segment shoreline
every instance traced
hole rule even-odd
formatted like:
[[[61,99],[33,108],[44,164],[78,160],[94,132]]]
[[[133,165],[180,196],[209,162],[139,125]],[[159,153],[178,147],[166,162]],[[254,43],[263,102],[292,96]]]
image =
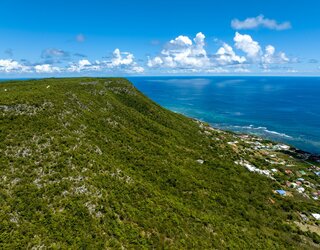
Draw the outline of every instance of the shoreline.
[[[254,79],[243,77],[226,78],[210,77],[184,77],[178,78],[172,77],[156,78],[142,78],[129,78],[135,86],[150,98],[171,110],[174,110],[187,116],[197,118],[211,123],[214,127],[244,133],[254,134],[271,140],[285,143],[310,153],[315,154],[320,154],[320,135],[316,125],[320,123],[318,118],[319,110],[319,104],[315,101],[318,94],[318,87],[312,92],[312,87],[314,83],[318,83],[318,79],[291,79],[283,80],[275,78],[267,79],[260,78]],[[254,124],[250,129],[250,124]]]
[[[280,138],[289,138],[293,140],[297,139],[292,136],[290,136],[284,133],[271,130],[270,130],[266,127],[262,125],[263,126],[254,127],[254,125],[248,125],[244,126],[234,125],[230,124],[225,126],[227,128],[225,128],[217,123],[213,124],[211,123],[189,115],[163,106],[156,102],[157,104],[166,109],[175,113],[180,114],[191,119],[200,121],[201,122],[209,124],[212,128],[218,129],[222,131],[225,131],[237,134],[244,134],[261,138],[264,140],[273,141],[271,142],[277,143],[284,144],[289,146],[300,154],[310,155],[308,156],[312,158],[317,158],[317,160],[320,160],[320,150],[319,148],[319,152],[313,152],[303,149],[300,148],[280,139],[278,140],[274,138],[271,137],[273,136],[265,136],[261,134],[251,133],[248,131],[232,130],[231,127],[237,128],[257,130],[262,130],[265,132],[275,136],[276,135]]]
[[[279,145],[279,150],[285,152],[287,152],[293,154],[298,159],[307,163],[308,164],[312,165],[312,163],[306,161],[310,161],[314,163],[320,163],[320,154],[317,154],[306,151],[298,148],[292,145],[282,142],[271,140],[258,135],[247,133],[238,132],[226,129],[222,129],[211,124],[205,121],[192,117],[188,117],[187,115],[183,114],[181,115],[183,115],[194,121],[199,122],[206,125],[215,130],[216,130],[238,136],[246,136],[258,139],[275,144]]]

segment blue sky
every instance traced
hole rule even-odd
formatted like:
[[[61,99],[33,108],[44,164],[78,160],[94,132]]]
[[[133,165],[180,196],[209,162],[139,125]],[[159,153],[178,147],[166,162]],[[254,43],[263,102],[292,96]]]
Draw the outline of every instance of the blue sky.
[[[0,78],[39,76],[71,76],[94,75],[100,76],[127,75],[252,75],[320,75],[320,23],[319,14],[320,4],[319,0],[299,1],[278,0],[256,1],[170,0],[148,0],[68,1],[2,0],[0,6]]]

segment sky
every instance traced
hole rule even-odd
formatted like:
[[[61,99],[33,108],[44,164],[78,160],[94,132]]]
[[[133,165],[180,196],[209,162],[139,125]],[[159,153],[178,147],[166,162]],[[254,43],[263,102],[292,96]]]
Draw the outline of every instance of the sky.
[[[197,75],[320,75],[320,21],[319,16],[320,0],[301,1],[277,0],[260,1],[252,0],[226,0],[222,1],[206,0],[110,0],[106,1],[94,0],[61,1],[57,0],[38,1],[34,0],[0,0],[0,78],[35,77],[76,76]]]

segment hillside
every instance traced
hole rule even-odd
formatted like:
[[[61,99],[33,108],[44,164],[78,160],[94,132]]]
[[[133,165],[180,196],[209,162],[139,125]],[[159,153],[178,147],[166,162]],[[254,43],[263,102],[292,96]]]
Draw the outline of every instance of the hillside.
[[[71,249],[141,248],[170,249],[313,249],[319,247],[319,222],[312,215],[320,212],[316,193],[319,188],[319,177],[314,173],[320,164],[307,159],[301,160],[301,155],[281,145],[251,136],[239,135],[211,128],[206,124],[166,110],[144,96],[128,80],[113,78],[75,78],[71,79],[50,79],[6,82],[0,85],[0,249],[36,248]],[[310,183],[303,192],[287,184],[296,182],[298,171],[304,171],[303,178]],[[275,190],[287,190],[286,196],[279,195]]]

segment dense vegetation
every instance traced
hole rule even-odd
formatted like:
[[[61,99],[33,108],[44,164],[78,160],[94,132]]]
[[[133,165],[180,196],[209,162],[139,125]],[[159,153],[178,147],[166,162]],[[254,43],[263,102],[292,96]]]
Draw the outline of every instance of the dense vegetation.
[[[307,249],[316,248],[320,238],[314,233],[302,232],[293,222],[299,220],[297,211],[315,211],[319,205],[312,200],[281,197],[271,191],[280,185],[263,176],[249,172],[243,167],[234,163],[240,157],[226,142],[233,134],[225,133],[219,142],[213,139],[220,135],[219,131],[204,131],[203,125],[193,120],[161,108],[139,92],[125,79],[86,78],[70,79],[50,79],[9,82],[0,85],[0,249],[36,248],[45,247],[56,249],[64,248],[79,249],[131,248],[206,249],[287,249],[294,248]]]

